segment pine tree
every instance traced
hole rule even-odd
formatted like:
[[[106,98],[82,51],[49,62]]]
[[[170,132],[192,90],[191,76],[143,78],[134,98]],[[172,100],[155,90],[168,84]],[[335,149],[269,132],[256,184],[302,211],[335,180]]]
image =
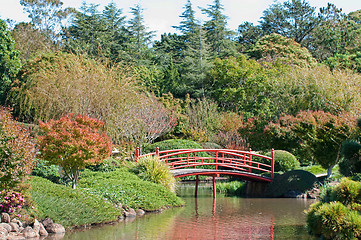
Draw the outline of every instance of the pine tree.
[[[212,54],[216,57],[235,56],[236,52],[235,44],[231,40],[231,38],[234,33],[227,29],[227,17],[222,13],[224,9],[222,4],[221,4],[220,0],[214,0],[213,5],[207,5],[210,7],[207,9],[202,9],[202,12],[208,16],[211,20],[206,21],[204,25],[206,32],[207,37],[207,41],[211,47]]]
[[[131,39],[128,50],[129,49],[132,60],[138,63],[138,65],[141,65],[141,62],[146,62],[146,60],[149,56],[150,52],[149,45],[151,41],[154,36],[154,31],[147,31],[147,27],[144,24],[143,10],[139,4],[138,4],[131,8],[131,12],[134,17],[128,21],[129,26],[128,27],[129,34]]]
[[[96,58],[109,56],[110,51],[107,47],[107,42],[109,41],[110,37],[107,31],[106,23],[97,9],[99,5],[92,4],[88,5],[84,2],[81,8],[81,12],[77,12],[74,20],[72,24],[68,29],[66,34],[67,40],[67,48],[72,51],[81,53]]]

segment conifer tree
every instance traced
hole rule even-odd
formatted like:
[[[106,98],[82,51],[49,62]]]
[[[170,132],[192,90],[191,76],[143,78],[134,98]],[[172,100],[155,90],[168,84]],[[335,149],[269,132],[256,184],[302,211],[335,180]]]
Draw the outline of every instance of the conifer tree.
[[[204,25],[206,32],[207,37],[207,41],[211,47],[211,50],[214,57],[235,56],[236,52],[235,44],[231,40],[231,38],[234,33],[227,29],[227,17],[222,13],[224,9],[222,4],[221,4],[220,0],[214,0],[213,5],[208,5],[208,9],[202,9],[202,12],[207,15],[210,19],[206,21]]]
[[[128,29],[131,39],[128,50],[129,49],[132,60],[138,63],[138,65],[145,61],[150,53],[149,45],[151,41],[154,36],[154,31],[148,31],[146,26],[144,24],[143,8],[138,4],[131,8],[131,13],[134,17],[128,21]]]

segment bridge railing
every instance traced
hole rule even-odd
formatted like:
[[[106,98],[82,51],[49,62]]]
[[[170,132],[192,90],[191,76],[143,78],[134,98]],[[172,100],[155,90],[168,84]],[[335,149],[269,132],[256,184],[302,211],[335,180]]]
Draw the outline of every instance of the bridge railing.
[[[272,149],[270,158],[269,156],[261,155],[250,150],[248,151],[244,151],[229,149],[179,149],[159,151],[159,148],[156,149],[156,152],[140,155],[140,150],[138,146],[136,154],[137,162],[140,158],[148,156],[158,156],[160,160],[165,162],[169,166],[171,170],[187,168],[198,168],[202,166],[215,166],[215,170],[222,169],[230,169],[239,171],[243,171],[251,173],[263,173],[261,172],[269,173],[273,179],[274,177],[274,150]],[[262,158],[261,162],[257,161]]]

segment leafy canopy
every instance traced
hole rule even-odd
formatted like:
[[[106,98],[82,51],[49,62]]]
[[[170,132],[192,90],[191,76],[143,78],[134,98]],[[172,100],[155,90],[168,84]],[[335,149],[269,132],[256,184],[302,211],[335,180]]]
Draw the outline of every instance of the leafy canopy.
[[[72,113],[67,116],[63,117],[58,120],[51,120],[47,123],[40,121],[39,124],[41,129],[46,134],[38,137],[40,157],[52,164],[58,165],[62,167],[66,176],[72,181],[74,190],[79,176],[79,170],[85,168],[85,166],[99,163],[104,159],[110,156],[111,152],[111,139],[104,133],[101,130],[104,124],[102,121],[86,116],[79,115],[74,118]]]

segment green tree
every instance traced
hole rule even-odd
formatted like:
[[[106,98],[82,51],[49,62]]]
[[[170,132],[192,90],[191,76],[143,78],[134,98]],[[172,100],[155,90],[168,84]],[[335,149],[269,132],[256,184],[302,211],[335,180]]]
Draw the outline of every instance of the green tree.
[[[215,57],[236,56],[236,50],[234,42],[231,41],[231,37],[235,34],[233,32],[227,29],[227,17],[222,13],[224,9],[222,4],[220,0],[214,0],[212,5],[208,5],[208,9],[202,9],[202,12],[207,15],[210,19],[204,23],[204,27],[206,31],[207,41],[210,46],[213,56]]]
[[[107,31],[107,27],[105,22],[98,10],[98,5],[92,4],[88,5],[84,3],[81,8],[81,12],[77,12],[71,26],[67,30],[66,34],[67,46],[68,49],[74,52],[85,54],[90,57],[108,57],[110,53],[110,49],[108,47],[109,35]]]
[[[67,19],[71,14],[75,12],[75,9],[71,8],[67,8],[63,9],[63,2],[60,0],[20,0],[20,4],[24,7],[24,11],[27,12],[32,24],[43,33],[52,40],[58,40],[59,34],[61,31],[63,26],[63,20]]]
[[[291,0],[281,3],[274,3],[267,9],[263,12],[263,16],[261,18],[260,25],[262,29],[266,34],[277,33],[283,36],[294,39],[296,42],[301,43],[308,37],[313,30],[318,24],[319,20],[315,13],[315,7],[311,7],[307,1],[303,0]]]
[[[241,51],[244,52],[248,50],[250,48],[265,34],[262,29],[261,26],[257,25],[256,26],[249,22],[244,22],[243,24],[239,25],[238,30],[238,42],[240,43],[241,47]]]
[[[101,162],[105,159],[110,156],[112,149],[111,139],[104,133],[101,130],[104,124],[103,122],[96,119],[85,116],[78,116],[74,118],[72,114],[56,120],[50,120],[47,124],[41,121],[39,122],[40,128],[44,133],[44,135],[38,137],[39,150],[41,158],[47,161],[51,164],[59,165],[63,170],[65,174],[72,182],[72,188],[75,190],[80,171],[88,165],[94,165]]]
[[[213,66],[209,73],[209,79],[207,82],[207,91],[210,95],[215,100],[224,108],[242,113],[248,118],[260,114],[265,113],[268,117],[273,115],[271,100],[269,93],[270,86],[270,81],[272,78],[272,69],[265,68],[254,60],[248,60],[243,54],[238,58],[231,57],[224,59],[215,59]]]
[[[138,3],[135,7],[131,7],[131,13],[134,17],[128,21],[128,29],[130,36],[130,42],[128,46],[128,50],[132,60],[140,66],[142,62],[146,63],[146,60],[150,58],[150,51],[149,46],[154,35],[154,31],[148,31],[146,26],[144,24],[143,9]]]
[[[360,10],[358,11],[352,12],[347,15],[344,13],[333,4],[328,3],[328,6],[320,9],[320,24],[313,32],[309,40],[309,48],[314,56],[320,61],[322,61],[337,54],[352,54],[360,50],[361,38],[361,25]]]
[[[21,60],[25,62],[27,60],[34,57],[39,54],[43,53],[47,53],[53,51],[55,51],[57,47],[53,43],[50,39],[45,36],[40,30],[35,28],[34,24],[21,22],[15,26],[12,32],[12,35],[17,44],[16,45],[16,49],[19,50]]]
[[[7,25],[4,21],[0,19],[0,104],[4,104],[6,100],[8,92],[9,92],[11,85],[16,78],[21,66],[20,57],[20,53],[16,49],[15,42],[11,35],[11,32],[7,29]]]
[[[254,45],[247,53],[252,57],[258,60],[268,61],[270,60],[272,61],[279,60],[296,65],[305,67],[316,63],[315,59],[311,55],[307,48],[303,47],[292,39],[287,38],[275,33],[273,33],[259,39]]]

